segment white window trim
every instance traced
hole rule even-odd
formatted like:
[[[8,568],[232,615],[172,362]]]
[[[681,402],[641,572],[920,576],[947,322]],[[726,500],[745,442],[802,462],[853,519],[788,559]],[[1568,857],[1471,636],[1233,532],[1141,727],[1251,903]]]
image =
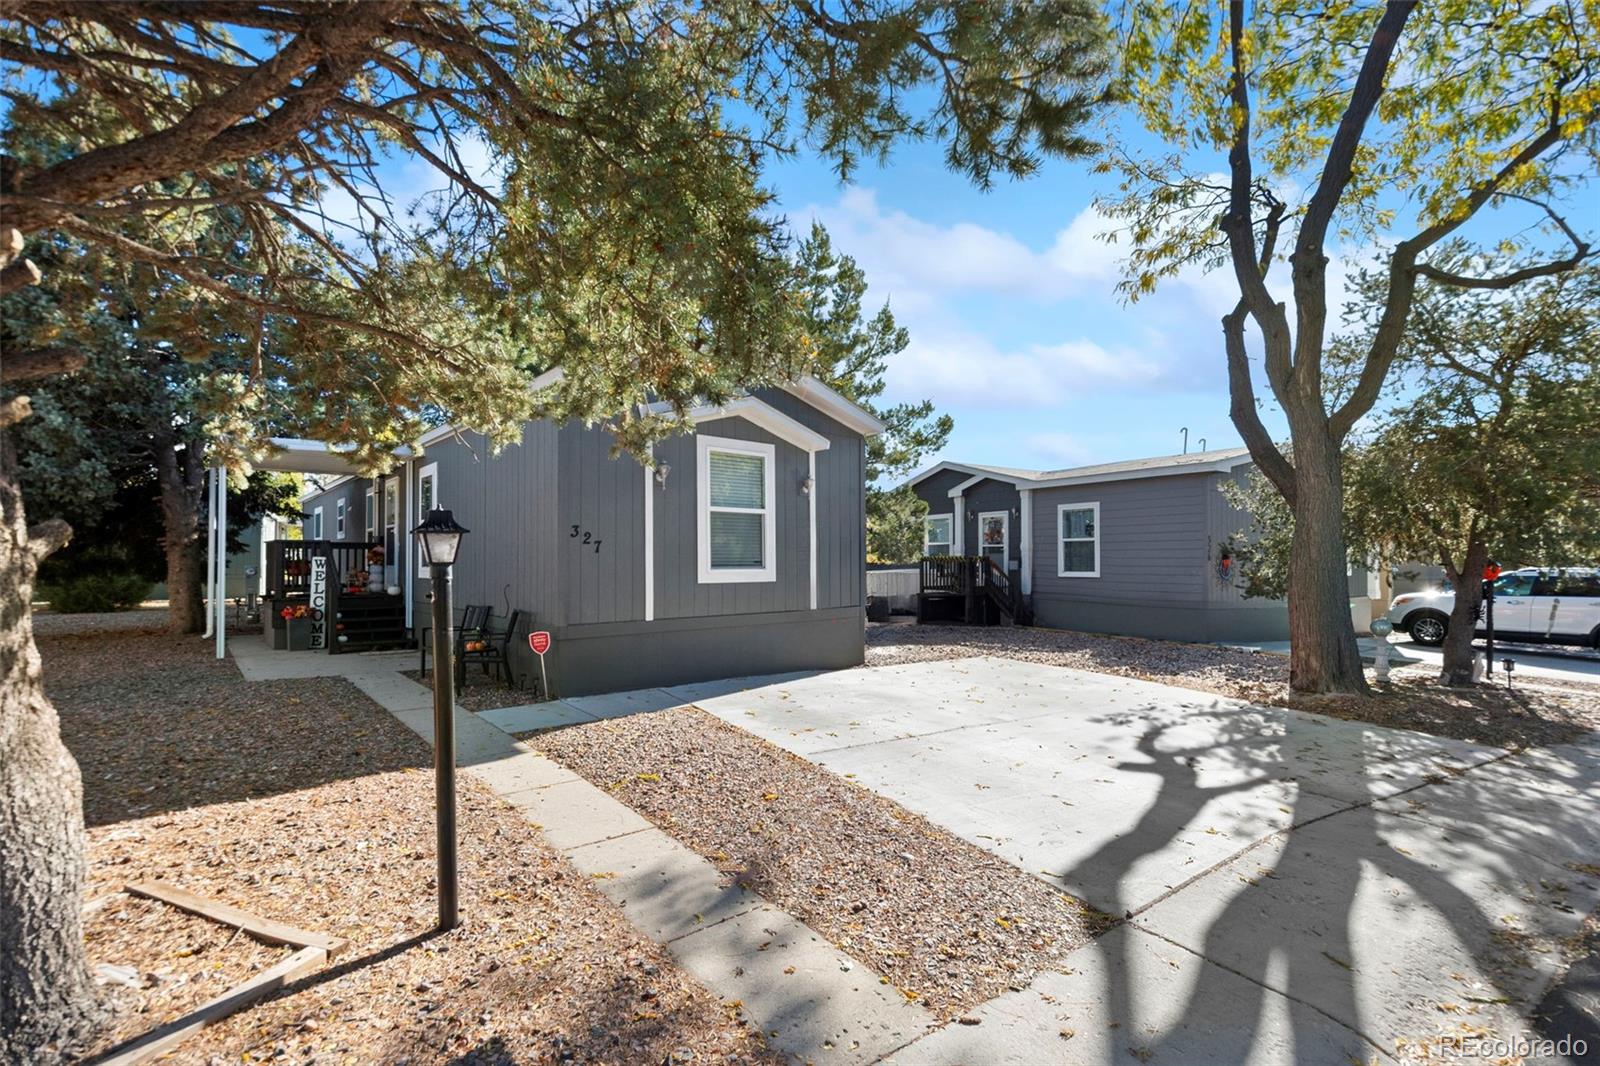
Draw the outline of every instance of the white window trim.
[[[1010,550],[1009,542],[1010,526],[1010,511],[979,512],[977,519],[977,551],[980,555],[984,553],[986,546],[983,542],[983,530],[985,519],[992,517],[1002,517],[1002,562],[1001,571],[1009,574]]]
[[[697,437],[697,485],[698,579],[700,583],[767,582],[776,580],[776,536],[777,514],[775,487],[775,445],[703,435]],[[764,460],[764,497],[766,504],[764,509],[717,508],[735,513],[758,513],[763,515],[763,565],[758,568],[711,568],[709,458],[712,451],[759,456]]]
[[[364,498],[365,516],[365,539],[369,541],[376,541],[376,496],[375,489],[369,485],[365,492]]]
[[[1057,531],[1058,577],[1067,578],[1100,578],[1101,552],[1101,537],[1100,504],[1096,501],[1060,504],[1057,508]],[[1064,529],[1063,523],[1065,512],[1078,510],[1092,510],[1094,532],[1093,539],[1095,564],[1093,571],[1069,571],[1065,570]],[[1074,538],[1075,542],[1087,542],[1091,538]]]
[[[949,521],[949,539],[943,542],[947,547],[947,554],[954,554],[955,546],[955,518],[954,511],[936,514],[931,513],[924,516],[924,529],[923,552],[925,556],[933,554],[928,549],[933,542],[928,538],[929,530],[928,523],[935,519],[945,519]]]
[[[323,507],[319,506],[313,509],[313,533],[312,540],[323,540]]]
[[[335,533],[336,539],[343,540],[346,532],[346,503],[345,499],[338,499],[335,505]]]
[[[416,520],[419,525],[428,517],[422,512],[423,498],[422,484],[424,480],[431,479],[433,484],[432,501],[432,506],[437,509],[440,505],[440,484],[437,471],[437,462],[423,465],[418,472],[415,510],[417,511]]]

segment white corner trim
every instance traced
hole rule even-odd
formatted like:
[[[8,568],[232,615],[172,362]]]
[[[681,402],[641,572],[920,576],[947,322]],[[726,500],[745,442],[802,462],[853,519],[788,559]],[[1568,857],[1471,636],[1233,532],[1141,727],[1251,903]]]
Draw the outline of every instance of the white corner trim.
[[[689,410],[686,415],[692,422],[699,423],[729,417],[742,418],[795,446],[809,452],[827,450],[831,443],[828,438],[752,396],[743,396],[721,405],[699,405]],[[669,404],[657,403],[644,406],[643,411],[648,414],[670,415],[674,412]]]
[[[959,556],[965,554],[965,514],[964,499],[961,495],[952,496],[952,515],[953,519],[952,528],[952,554]]]
[[[878,435],[888,428],[881,420],[813,376],[807,375],[794,382],[784,384],[782,388],[841,424],[866,436]]]
[[[817,503],[818,487],[816,479],[816,453],[808,453],[810,489],[808,495],[809,525],[809,551],[810,609],[816,610],[819,602],[817,544]]]
[[[641,465],[643,476],[643,583],[644,621],[654,621],[655,586],[654,573],[654,496],[656,489],[653,467]]]
[[[1025,596],[1032,593],[1033,546],[1033,489],[1019,489],[1020,501],[1020,518],[1019,545],[1021,580],[1021,593]]]
[[[1058,561],[1057,577],[1065,578],[1099,578],[1101,570],[1101,537],[1100,504],[1097,500],[1087,502],[1067,503],[1057,505],[1057,532],[1056,537]],[[1065,566],[1065,555],[1062,522],[1065,511],[1092,509],[1094,532],[1093,539],[1095,563],[1093,571],[1066,571]]]
[[[417,573],[416,569],[417,537],[407,531],[406,539],[405,568],[400,584],[404,606],[405,624],[408,630],[414,629],[414,608],[413,595]],[[404,465],[405,477],[404,491],[405,503],[408,509],[414,509],[416,459],[407,459]],[[375,515],[373,529],[376,530]]]
[[[775,491],[776,447],[770,444],[704,435],[696,435],[696,497],[698,581],[702,584],[776,581],[776,545],[777,503]],[[709,454],[713,451],[757,455],[764,459],[764,483],[763,564],[760,568],[713,569],[711,565],[709,486]]]

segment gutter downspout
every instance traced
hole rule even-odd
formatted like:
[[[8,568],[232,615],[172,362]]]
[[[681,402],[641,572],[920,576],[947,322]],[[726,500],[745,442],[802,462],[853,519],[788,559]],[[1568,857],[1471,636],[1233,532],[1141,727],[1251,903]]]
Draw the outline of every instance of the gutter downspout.
[[[216,541],[217,545],[217,564],[216,595],[214,601],[216,620],[216,658],[220,660],[226,658],[226,581],[227,563],[226,540],[227,518],[227,475],[223,469],[217,468],[217,492],[218,496]]]
[[[216,544],[216,487],[217,473],[215,467],[208,469],[206,477],[207,507],[205,591],[205,628],[201,639],[211,639],[214,635],[214,613],[212,606],[215,588]]]

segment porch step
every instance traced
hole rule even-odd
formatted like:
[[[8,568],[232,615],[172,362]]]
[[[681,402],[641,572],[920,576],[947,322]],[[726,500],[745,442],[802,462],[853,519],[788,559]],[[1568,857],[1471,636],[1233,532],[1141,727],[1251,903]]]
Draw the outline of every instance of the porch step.
[[[412,646],[405,629],[404,601],[399,597],[383,595],[347,595],[340,597],[334,616],[334,640],[331,650],[337,653],[405,648]]]

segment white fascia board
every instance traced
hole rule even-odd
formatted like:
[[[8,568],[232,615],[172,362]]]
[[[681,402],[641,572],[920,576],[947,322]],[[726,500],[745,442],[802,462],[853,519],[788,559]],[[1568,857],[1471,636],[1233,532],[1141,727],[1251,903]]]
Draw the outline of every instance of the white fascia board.
[[[966,484],[974,484],[982,480],[994,480],[1010,484],[1016,487],[1031,486],[1036,483],[1032,478],[950,461],[942,461],[911,476],[899,487],[908,487],[913,486],[939,473],[951,471],[968,475],[970,480]]]
[[[828,438],[752,396],[743,396],[719,406],[707,404],[694,407],[687,412],[687,418],[696,423],[728,417],[742,418],[764,429],[775,436],[809,453],[826,450],[831,446]],[[670,404],[658,403],[643,406],[647,414],[670,415],[674,412]]]
[[[786,391],[842,424],[866,436],[881,434],[887,428],[885,423],[859,405],[848,399],[813,376],[807,375],[798,380],[780,386]]]
[[[950,490],[947,494],[952,499],[962,496],[969,489],[985,480],[1007,480],[1003,478],[994,478],[990,475],[980,474],[969,478]]]
[[[1252,461],[1249,456],[1219,460],[1202,464],[1188,464],[1100,474],[1034,481],[1027,484],[1030,488],[1045,489],[1120,481],[1203,473],[1226,472]]]
[[[561,383],[565,377],[565,370],[561,367],[557,367],[536,376],[530,384],[530,391],[535,392]]]

